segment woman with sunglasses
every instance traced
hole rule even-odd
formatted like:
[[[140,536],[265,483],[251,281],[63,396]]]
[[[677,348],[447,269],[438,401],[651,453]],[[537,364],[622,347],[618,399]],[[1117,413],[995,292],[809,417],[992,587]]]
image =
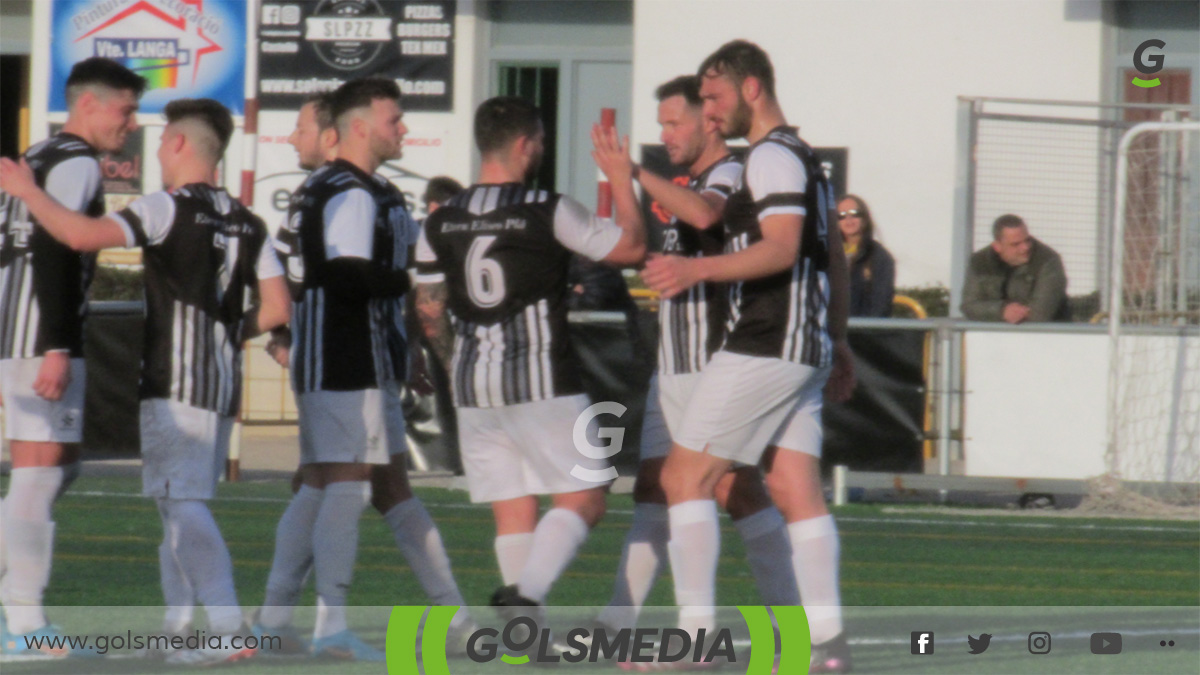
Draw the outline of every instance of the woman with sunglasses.
[[[875,226],[865,201],[859,196],[847,194],[838,203],[838,221],[850,267],[850,317],[891,317],[895,280],[895,264],[893,256],[874,238]]]

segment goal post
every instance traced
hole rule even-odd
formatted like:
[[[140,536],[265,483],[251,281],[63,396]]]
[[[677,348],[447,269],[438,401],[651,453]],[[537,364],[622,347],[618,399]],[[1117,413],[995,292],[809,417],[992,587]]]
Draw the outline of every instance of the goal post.
[[[1118,146],[1114,224],[1111,231],[1108,299],[1109,345],[1107,474],[1096,484],[1091,500],[1121,510],[1154,513],[1173,506],[1195,511],[1200,502],[1200,252],[1200,122],[1146,122],[1128,129]]]

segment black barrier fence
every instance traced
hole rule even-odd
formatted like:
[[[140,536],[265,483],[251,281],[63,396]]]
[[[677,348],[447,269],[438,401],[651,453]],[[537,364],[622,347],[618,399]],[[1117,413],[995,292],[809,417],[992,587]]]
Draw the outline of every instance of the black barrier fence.
[[[850,402],[825,406],[823,464],[843,464],[859,471],[921,472],[926,383],[925,343],[928,332],[916,330],[852,330],[850,336],[859,384]],[[93,456],[135,455],[139,452],[137,391],[143,324],[141,303],[96,303],[87,324],[87,360],[88,376],[84,437],[85,452]],[[619,419],[604,418],[604,426],[624,428],[624,450],[614,458],[622,475],[635,473],[648,382],[654,368],[659,317],[653,312],[642,312],[632,326],[621,313],[581,313],[572,316],[571,337],[584,371],[584,386],[593,401],[615,401],[628,408]],[[424,469],[461,471],[453,411],[444,372],[434,366],[436,393],[427,395],[406,391],[405,408],[411,441],[418,447]]]

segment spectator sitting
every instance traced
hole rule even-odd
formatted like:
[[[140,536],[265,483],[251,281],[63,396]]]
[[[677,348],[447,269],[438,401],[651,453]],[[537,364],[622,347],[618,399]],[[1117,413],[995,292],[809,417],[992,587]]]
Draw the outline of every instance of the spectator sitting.
[[[846,254],[850,264],[850,317],[891,317],[895,283],[895,263],[893,257],[882,244],[875,240],[875,226],[868,207],[862,198],[849,193],[838,202],[838,221]]]
[[[1067,279],[1060,255],[1045,244],[1031,237],[1025,223],[1019,216],[1008,214],[999,217],[993,224],[993,244],[972,254],[966,275],[961,310],[966,317],[980,321],[1004,321],[1015,324],[1026,322],[1069,321],[1070,317],[1066,293]]]
[[[459,193],[465,188],[457,181],[447,176],[437,176],[429,180],[422,198],[425,206],[427,216],[433,213],[438,208]]]

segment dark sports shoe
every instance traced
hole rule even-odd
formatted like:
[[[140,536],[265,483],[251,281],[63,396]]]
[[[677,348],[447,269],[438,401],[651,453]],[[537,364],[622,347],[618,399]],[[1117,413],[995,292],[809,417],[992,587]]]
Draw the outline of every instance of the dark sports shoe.
[[[844,632],[830,640],[820,644],[813,645],[811,650],[810,667],[809,673],[847,673],[851,672],[850,650]]]
[[[498,588],[493,594],[490,601],[490,606],[501,607],[539,607],[540,603],[520,595],[517,586],[514,584]]]

